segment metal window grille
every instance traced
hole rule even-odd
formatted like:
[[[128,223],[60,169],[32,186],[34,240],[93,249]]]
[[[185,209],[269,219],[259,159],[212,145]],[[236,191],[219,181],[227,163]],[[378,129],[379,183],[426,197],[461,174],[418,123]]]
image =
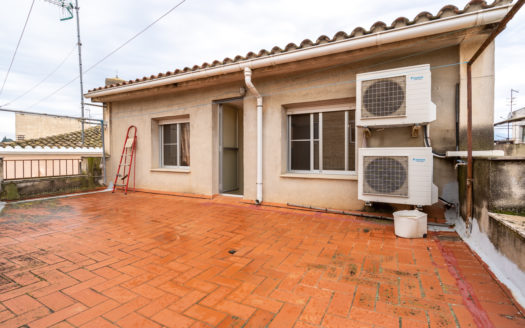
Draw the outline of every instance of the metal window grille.
[[[296,173],[326,173],[335,174],[355,171],[355,130],[354,111],[339,111],[344,113],[344,120],[342,123],[344,130],[344,135],[341,140],[342,157],[344,161],[344,168],[338,169],[328,169],[326,164],[327,158],[323,158],[324,151],[323,146],[325,140],[323,140],[324,132],[323,134],[324,125],[323,112],[314,112],[288,115],[288,171]],[[294,131],[294,126],[293,122],[294,118],[304,117],[308,117],[309,123],[309,133],[298,137]]]
[[[363,194],[399,196],[408,197],[408,156],[364,156],[363,161],[365,182],[363,185]]]
[[[405,95],[406,89],[406,76],[399,76],[398,77],[394,77],[370,80],[362,82],[362,110],[361,115],[363,118],[367,118],[391,116],[402,116],[406,115],[406,99]]]

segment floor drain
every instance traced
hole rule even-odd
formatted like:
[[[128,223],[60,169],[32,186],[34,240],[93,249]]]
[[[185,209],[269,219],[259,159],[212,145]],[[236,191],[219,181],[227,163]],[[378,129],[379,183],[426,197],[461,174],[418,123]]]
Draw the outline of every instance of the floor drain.
[[[440,241],[444,241],[457,242],[461,241],[461,238],[457,235],[438,235],[436,236]]]
[[[233,255],[234,254],[236,253],[236,250],[232,250],[234,249],[230,250],[229,249],[228,253]]]

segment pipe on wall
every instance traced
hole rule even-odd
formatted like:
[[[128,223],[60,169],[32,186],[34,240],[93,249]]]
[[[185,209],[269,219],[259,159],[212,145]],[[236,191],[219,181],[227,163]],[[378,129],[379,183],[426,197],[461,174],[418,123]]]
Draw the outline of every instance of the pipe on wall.
[[[472,152],[473,150],[472,141],[472,66],[474,63],[484,51],[506,27],[507,24],[515,15],[525,3],[525,0],[520,0],[512,7],[489,36],[478,49],[467,63],[467,171],[466,188],[466,214],[467,218],[466,223],[466,228],[468,234],[472,230],[473,205],[473,163]]]
[[[256,193],[256,203],[261,204],[263,200],[263,191],[262,187],[263,183],[263,116],[263,98],[262,96],[255,87],[251,79],[252,75],[252,70],[248,67],[244,68],[245,83],[248,89],[256,96],[257,102],[257,162]]]

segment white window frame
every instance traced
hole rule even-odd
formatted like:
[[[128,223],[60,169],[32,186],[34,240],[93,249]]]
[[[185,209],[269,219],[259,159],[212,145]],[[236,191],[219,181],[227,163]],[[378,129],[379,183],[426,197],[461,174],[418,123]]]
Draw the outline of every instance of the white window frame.
[[[352,170],[348,170],[349,164],[348,156],[350,150],[349,144],[351,143],[355,144],[357,139],[357,130],[355,127],[355,118],[354,121],[354,128],[350,127],[350,131],[348,127],[350,110],[355,112],[355,106],[347,105],[328,105],[326,106],[288,109],[286,113],[287,119],[287,141],[288,145],[287,154],[287,172],[299,174],[324,174],[347,175],[356,175],[356,169]],[[345,150],[344,158],[345,162],[345,170],[323,170],[323,112],[332,112],[335,111],[345,111],[345,134],[344,138]],[[298,114],[310,114],[310,170],[291,170],[291,146],[292,142],[291,137],[291,117]],[[319,141],[319,169],[314,170],[314,141]],[[319,135],[318,139],[314,139],[314,114],[319,114]],[[355,156],[354,168],[357,168],[357,156]],[[353,136],[348,133],[353,130],[354,132]],[[355,146],[354,147],[354,152],[358,152]]]
[[[173,119],[168,119],[159,121],[159,163],[159,167],[163,168],[172,169],[188,169],[191,167],[189,166],[180,166],[181,156],[181,145],[180,138],[181,124],[185,123],[189,123],[189,118],[177,118]],[[177,138],[176,136],[177,142],[177,165],[164,165],[164,146],[163,131],[165,125],[172,125],[176,123],[177,129]],[[191,165],[191,156],[190,158],[190,165]],[[190,134],[191,136],[191,129]],[[191,144],[190,147],[191,150]]]

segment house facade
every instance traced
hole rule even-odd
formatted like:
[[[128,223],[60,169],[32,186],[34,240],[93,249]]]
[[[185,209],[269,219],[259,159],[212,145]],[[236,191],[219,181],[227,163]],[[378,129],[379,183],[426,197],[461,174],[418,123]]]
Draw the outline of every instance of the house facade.
[[[339,32],[331,38],[322,35],[314,42],[306,39],[298,45],[292,43],[283,48],[276,47],[242,56],[110,85],[88,91],[86,97],[105,104],[104,119],[107,123],[106,144],[111,151],[107,163],[108,181],[115,177],[127,129],[131,124],[137,127],[136,185],[138,189],[191,193],[203,195],[229,194],[249,200],[355,210],[364,207],[363,197],[358,197],[360,148],[432,147],[434,154],[430,175],[440,197],[454,202],[458,200],[456,160],[439,155],[451,150],[466,149],[467,82],[466,63],[512,6],[509,1],[496,0],[491,5],[481,1],[471,1],[462,10],[448,5],[435,15],[423,11],[412,20],[401,17],[389,25],[377,21],[369,30],[357,28],[351,33]],[[435,107],[435,119],[427,124],[406,124],[376,127],[356,124],[357,101],[363,97],[357,92],[361,74],[394,69],[404,73],[422,65],[430,71],[430,98]],[[493,148],[494,47],[492,43],[472,67],[473,83],[473,130],[475,150],[488,150]]]

